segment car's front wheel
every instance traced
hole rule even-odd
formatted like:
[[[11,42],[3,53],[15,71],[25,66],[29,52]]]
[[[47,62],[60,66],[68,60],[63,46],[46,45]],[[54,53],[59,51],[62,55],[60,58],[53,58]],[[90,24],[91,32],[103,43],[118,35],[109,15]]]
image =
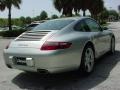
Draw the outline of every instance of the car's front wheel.
[[[80,69],[84,75],[88,75],[93,71],[95,60],[95,56],[94,51],[92,46],[86,46],[83,52],[82,56]]]

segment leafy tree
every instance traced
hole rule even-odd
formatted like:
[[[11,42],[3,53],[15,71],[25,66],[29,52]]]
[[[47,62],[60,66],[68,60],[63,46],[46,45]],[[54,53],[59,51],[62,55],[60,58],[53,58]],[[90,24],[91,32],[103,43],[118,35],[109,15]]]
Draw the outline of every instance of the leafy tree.
[[[99,19],[99,21],[101,24],[105,24],[107,21],[109,17],[109,12],[105,7],[102,12],[98,15]]]
[[[52,19],[54,19],[58,18],[58,16],[54,14],[54,15],[51,16]]]
[[[24,25],[22,21],[22,20],[19,19],[21,18],[14,18],[16,19],[12,19],[12,24],[18,26],[23,26]]]
[[[20,17],[20,20],[22,23],[23,26],[26,22],[24,21],[26,21],[25,17],[21,16],[23,17]]]
[[[109,11],[109,16],[114,16],[116,20],[117,18],[118,20],[119,14],[116,12],[118,11],[112,10]]]
[[[25,19],[26,23],[26,24],[30,24],[32,21],[31,17],[26,17],[26,21]]]
[[[5,26],[7,25],[7,19],[0,18],[0,26],[4,27]]]
[[[103,20],[104,20],[108,19],[109,15],[109,11],[105,8],[104,9],[100,14],[100,18]]]
[[[37,16],[32,19],[35,21],[40,21],[40,16]]]
[[[48,18],[48,16],[47,12],[43,11],[42,11],[40,15],[40,20],[44,20]]]

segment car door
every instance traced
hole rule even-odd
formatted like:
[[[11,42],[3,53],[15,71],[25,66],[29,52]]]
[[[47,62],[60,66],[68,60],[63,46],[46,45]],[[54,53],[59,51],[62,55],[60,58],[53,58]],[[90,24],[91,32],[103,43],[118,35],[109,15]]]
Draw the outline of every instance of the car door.
[[[88,26],[90,30],[91,36],[93,40],[93,42],[95,46],[96,54],[99,56],[103,54],[108,51],[109,45],[110,45],[109,42],[108,37],[109,39],[108,33],[105,33],[100,26],[95,20],[91,19],[86,19],[85,21]]]

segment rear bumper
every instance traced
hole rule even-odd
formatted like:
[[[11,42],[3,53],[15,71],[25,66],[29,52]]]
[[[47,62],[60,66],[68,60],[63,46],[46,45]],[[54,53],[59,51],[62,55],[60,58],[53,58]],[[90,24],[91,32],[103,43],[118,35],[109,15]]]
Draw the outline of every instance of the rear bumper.
[[[31,53],[30,50],[25,49],[21,48],[20,48],[18,49],[17,49],[13,51],[12,49],[4,50],[4,57],[6,65],[8,65],[15,69],[18,69],[26,71],[37,72],[41,72],[56,73],[67,71],[74,70],[74,69],[78,69],[80,64],[80,57],[77,57],[81,55],[79,53],[79,55],[76,53],[73,52],[75,51],[69,52],[70,51],[66,52],[66,50],[63,54],[63,51],[56,51],[46,52],[42,52],[36,53],[37,51],[39,49],[36,49],[36,51],[34,50],[33,49]],[[31,66],[25,65],[27,66],[22,65],[18,65],[14,64],[11,57],[15,57],[13,56],[18,57],[32,58],[33,64],[33,66]]]

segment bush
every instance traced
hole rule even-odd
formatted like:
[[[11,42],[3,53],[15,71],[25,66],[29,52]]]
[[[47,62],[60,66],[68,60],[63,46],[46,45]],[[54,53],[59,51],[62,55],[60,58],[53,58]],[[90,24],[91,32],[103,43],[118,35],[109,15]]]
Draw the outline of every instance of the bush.
[[[27,30],[13,30],[11,31],[4,31],[0,32],[0,36],[5,37],[16,37],[20,35],[21,34]]]
[[[102,25],[104,25],[108,23],[104,20],[99,23]]]

